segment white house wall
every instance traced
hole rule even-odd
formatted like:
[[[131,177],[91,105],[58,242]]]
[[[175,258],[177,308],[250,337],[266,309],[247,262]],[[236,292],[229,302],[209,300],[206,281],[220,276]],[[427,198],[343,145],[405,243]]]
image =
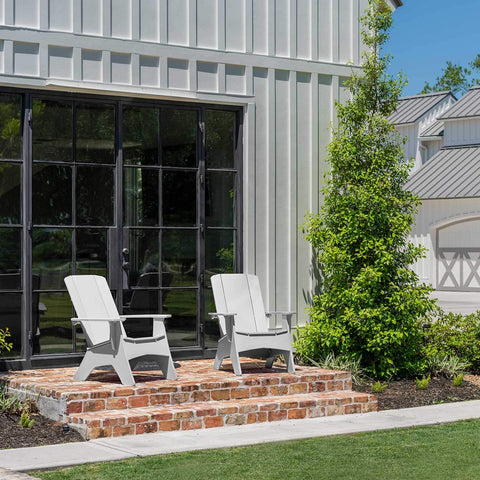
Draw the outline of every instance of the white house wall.
[[[467,145],[478,144],[480,140],[480,119],[476,118],[470,118],[472,119],[452,120],[445,120],[445,146],[450,146]]]
[[[333,101],[345,97],[342,79],[350,75],[353,68],[348,62],[359,63],[361,54],[358,20],[368,0],[0,0],[0,81],[2,85],[54,90],[110,94],[240,105],[244,107],[244,270],[260,275],[268,309],[297,310],[300,323],[306,320],[305,309],[315,284],[310,273],[312,253],[299,228],[307,211],[318,211],[321,200],[319,192],[324,171],[330,123],[334,120]]]

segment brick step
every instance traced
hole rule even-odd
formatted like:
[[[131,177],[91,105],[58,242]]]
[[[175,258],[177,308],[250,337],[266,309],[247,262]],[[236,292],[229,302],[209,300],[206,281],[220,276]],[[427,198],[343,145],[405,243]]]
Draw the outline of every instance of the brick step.
[[[347,391],[334,391],[336,392],[292,394],[275,396],[186,403],[174,405],[162,405],[96,412],[70,414],[67,421],[87,439],[147,433],[162,431],[187,430],[276,421],[368,412],[376,410],[376,399],[372,395]]]
[[[246,375],[220,380],[215,377],[207,378],[201,381],[187,381],[179,376],[178,381],[144,382],[133,387],[111,384],[106,387],[98,384],[84,391],[68,392],[63,392],[62,396],[65,406],[64,415],[90,412],[173,405],[201,402],[234,400],[252,398],[339,391],[347,391],[351,389],[351,375],[346,372],[327,371],[318,369],[312,372],[294,374],[280,373],[269,373],[261,375]]]

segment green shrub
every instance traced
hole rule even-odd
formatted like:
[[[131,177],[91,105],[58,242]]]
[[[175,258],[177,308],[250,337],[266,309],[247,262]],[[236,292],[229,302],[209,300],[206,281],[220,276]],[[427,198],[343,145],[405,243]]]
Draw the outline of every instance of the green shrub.
[[[458,374],[460,375],[455,375],[453,379],[453,386],[458,387],[462,385],[463,384],[464,374],[462,373]]]
[[[306,237],[318,256],[311,270],[321,272],[321,294],[316,296],[310,311],[311,322],[299,331],[296,341],[296,351],[300,358],[319,360],[332,352],[337,356],[360,359],[366,374],[374,378],[413,375],[423,366],[421,318],[429,315],[435,303],[429,299],[430,287],[419,284],[419,279],[409,266],[424,255],[424,250],[407,240],[420,199],[404,188],[412,165],[405,161],[403,148],[388,118],[396,109],[403,82],[387,76],[388,56],[381,56],[391,23],[391,12],[383,0],[369,0],[368,14],[363,19],[362,38],[366,47],[361,74],[354,74],[346,84],[351,96],[343,105],[337,103],[338,126],[329,145],[328,161],[331,169],[325,179],[324,202],[320,214],[310,214],[305,225]]]
[[[381,393],[382,391],[388,387],[388,383],[382,384],[378,379],[377,382],[373,383],[371,386],[373,392],[377,394]]]
[[[420,390],[426,389],[429,384],[431,379],[430,375],[429,374],[426,378],[424,375],[421,379],[417,378],[415,380],[416,386],[417,384],[418,389],[422,389]]]
[[[7,337],[8,339],[11,335],[7,327],[5,330],[0,329],[0,355],[2,351],[9,351],[12,349],[13,345],[12,343],[7,342]]]
[[[429,355],[426,359],[426,370],[433,376],[441,376],[451,378],[464,372],[467,370],[470,364],[454,355]]]
[[[474,373],[480,373],[480,310],[473,314],[463,315],[459,314],[447,313],[439,311],[436,319],[432,321],[431,326],[425,334],[425,342],[424,351],[427,364],[432,361],[435,357],[447,357],[458,358],[465,366],[459,370],[463,371],[467,368]]]
[[[21,414],[21,416],[19,424],[24,428],[32,428],[34,421],[35,420],[30,417],[30,413],[28,410],[24,410]]]

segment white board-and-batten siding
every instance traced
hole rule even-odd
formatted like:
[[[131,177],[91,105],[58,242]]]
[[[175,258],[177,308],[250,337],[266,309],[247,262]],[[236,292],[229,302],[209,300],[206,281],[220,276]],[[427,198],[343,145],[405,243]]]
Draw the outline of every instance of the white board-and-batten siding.
[[[243,241],[244,271],[259,275],[268,309],[297,311],[300,324],[307,319],[305,308],[315,284],[311,274],[312,252],[300,228],[307,211],[317,212],[321,202],[320,191],[325,165],[326,148],[334,115],[333,101],[344,98],[343,81],[360,62],[359,18],[368,4],[367,0],[0,0],[0,81],[2,85],[77,92],[112,94],[124,96],[240,105],[244,108],[243,180]]]

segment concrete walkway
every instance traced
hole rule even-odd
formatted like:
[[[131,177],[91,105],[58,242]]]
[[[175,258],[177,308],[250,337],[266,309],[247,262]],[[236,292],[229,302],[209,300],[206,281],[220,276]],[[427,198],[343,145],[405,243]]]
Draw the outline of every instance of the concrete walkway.
[[[26,472],[39,469],[50,469],[82,464],[90,462],[100,462],[176,452],[251,445],[262,443],[284,441],[343,434],[443,423],[475,418],[480,418],[480,400],[378,412],[286,421],[198,430],[148,434],[101,439],[85,442],[17,449],[0,450],[0,480],[26,478],[12,472]]]

